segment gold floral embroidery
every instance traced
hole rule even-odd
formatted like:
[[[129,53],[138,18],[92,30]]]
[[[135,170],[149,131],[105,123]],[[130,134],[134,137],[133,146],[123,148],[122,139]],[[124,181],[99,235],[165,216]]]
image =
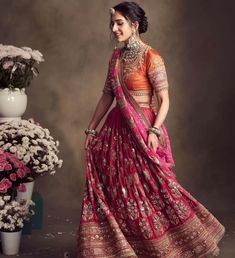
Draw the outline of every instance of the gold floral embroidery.
[[[150,194],[150,199],[152,203],[157,210],[160,210],[164,208],[165,206],[165,204],[159,195],[153,194],[151,196]]]
[[[164,216],[162,212],[158,211],[153,217],[153,219],[152,219],[155,231],[155,234],[158,235],[162,235],[164,232],[164,230],[168,229],[170,225],[169,220]]]
[[[169,224],[161,213],[157,213],[155,217],[153,217],[154,231],[149,230],[149,222],[145,219],[141,219],[138,225],[141,231],[145,234],[144,239],[139,238],[139,233],[134,220],[130,224],[130,229],[124,220],[118,219],[119,225],[113,216],[109,216],[106,221],[100,222],[91,221],[81,224],[78,233],[78,253],[77,258],[117,258],[149,258],[153,257],[157,258],[176,258],[203,257],[208,258],[219,254],[219,250],[217,244],[224,234],[225,230],[223,226],[218,221],[204,206],[200,205],[193,211],[196,213],[181,225],[175,227],[169,228]],[[158,238],[154,237],[154,233],[159,236]],[[166,232],[160,228],[168,229]]]
[[[92,204],[89,202],[85,203],[84,204],[82,216],[83,220],[87,221],[88,220],[92,219],[93,215],[93,211]]]
[[[168,84],[167,75],[164,63],[162,58],[160,55],[156,55],[152,61],[153,64],[151,68],[147,71],[149,80],[155,91],[158,92],[164,89],[166,89],[168,88]]]
[[[152,231],[149,223],[147,219],[143,218],[140,218],[139,222],[140,230],[142,234],[141,235],[146,239],[148,239],[152,237],[153,236],[153,232]]]
[[[151,47],[147,45],[143,45],[141,48],[140,52],[136,56],[136,58],[130,61],[126,61],[122,60],[122,66],[123,80],[126,81],[131,74],[135,71],[139,69],[143,65],[145,61],[145,57],[147,52]]]
[[[137,219],[139,217],[139,213],[138,209],[137,204],[134,200],[130,198],[129,200],[128,198],[127,205],[128,217],[133,220]]]

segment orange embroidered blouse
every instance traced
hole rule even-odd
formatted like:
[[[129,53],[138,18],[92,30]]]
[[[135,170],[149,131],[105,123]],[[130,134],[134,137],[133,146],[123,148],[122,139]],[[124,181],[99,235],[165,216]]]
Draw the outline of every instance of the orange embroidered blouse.
[[[123,59],[122,62],[123,82],[124,82],[128,90],[132,92],[139,92],[143,91],[151,94],[154,90],[157,92],[164,89],[168,89],[168,83],[166,71],[163,59],[156,50],[147,45],[145,45],[139,55],[134,61],[130,62],[125,62]],[[108,75],[103,89],[103,93],[113,94],[109,82]]]

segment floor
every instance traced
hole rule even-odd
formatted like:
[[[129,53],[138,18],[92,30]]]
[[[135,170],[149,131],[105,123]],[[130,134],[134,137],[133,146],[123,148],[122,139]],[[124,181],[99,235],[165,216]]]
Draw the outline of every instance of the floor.
[[[69,218],[64,218],[57,216],[48,215],[45,222],[46,222],[43,230],[33,230],[32,235],[22,235],[20,251],[18,255],[10,257],[31,258],[61,258],[59,257],[68,258],[75,258],[76,240],[76,231],[78,222],[73,220]],[[219,244],[221,250],[219,258],[235,258],[235,214],[232,216],[221,216],[218,218],[224,218],[220,221],[226,226],[226,233],[224,237]],[[1,255],[1,257],[5,258],[10,256]]]

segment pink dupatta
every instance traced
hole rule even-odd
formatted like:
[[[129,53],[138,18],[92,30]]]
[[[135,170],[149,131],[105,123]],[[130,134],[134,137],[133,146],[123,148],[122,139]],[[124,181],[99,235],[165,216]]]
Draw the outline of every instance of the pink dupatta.
[[[143,153],[153,164],[157,166],[160,171],[169,173],[175,177],[175,175],[172,171],[172,169],[175,165],[172,155],[170,145],[169,139],[165,131],[166,140],[166,144],[169,146],[163,151],[163,147],[159,145],[157,152],[147,146],[148,133],[148,129],[151,125],[147,118],[146,118],[138,104],[135,100],[129,93],[122,79],[121,56],[121,49],[115,49],[112,56],[109,69],[110,83],[118,105],[132,133],[135,137],[137,142],[141,149]],[[166,155],[159,155],[159,151],[164,153]],[[162,130],[165,130],[164,126],[162,126]]]

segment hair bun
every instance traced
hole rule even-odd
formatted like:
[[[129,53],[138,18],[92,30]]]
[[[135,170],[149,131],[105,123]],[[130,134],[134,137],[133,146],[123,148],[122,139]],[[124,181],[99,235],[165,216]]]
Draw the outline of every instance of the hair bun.
[[[147,18],[145,14],[145,11],[137,4],[138,3],[125,1],[126,2],[121,2],[121,3],[113,7],[114,10],[119,12],[127,19],[132,22],[136,22],[136,20],[139,24],[139,26],[138,30],[140,34],[146,32],[148,27],[148,23]]]
[[[139,33],[145,33],[147,31],[148,27],[148,21],[146,16],[144,16],[139,23]]]

